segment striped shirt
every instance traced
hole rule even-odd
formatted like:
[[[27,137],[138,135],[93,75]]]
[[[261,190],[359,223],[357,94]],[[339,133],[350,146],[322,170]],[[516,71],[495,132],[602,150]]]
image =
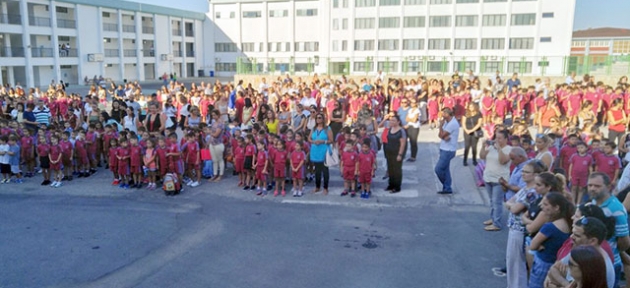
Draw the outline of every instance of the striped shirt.
[[[50,121],[51,114],[49,108],[45,106],[41,107],[41,108],[38,106],[33,109],[33,113],[36,119],[36,122],[40,124],[44,124],[47,126],[49,125]]]

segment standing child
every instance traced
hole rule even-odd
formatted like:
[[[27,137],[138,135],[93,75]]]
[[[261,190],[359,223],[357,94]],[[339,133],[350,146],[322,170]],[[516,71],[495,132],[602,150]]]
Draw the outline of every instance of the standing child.
[[[117,155],[119,147],[118,146],[118,141],[116,138],[112,138],[109,140],[108,155],[108,166],[113,175],[114,178],[112,182],[112,185],[119,185],[120,183],[120,178],[118,172],[118,160]]]
[[[341,155],[340,168],[344,182],[344,190],[341,194],[341,196],[346,196],[349,192],[352,198],[356,196],[355,185],[355,178],[358,174],[358,156],[356,152],[356,149],[353,141],[347,141],[345,145],[344,149]]]
[[[274,193],[274,197],[278,195],[278,189],[281,188],[281,193],[283,197],[286,195],[285,188],[286,166],[288,155],[285,145],[284,141],[278,140],[276,144],[276,150],[273,155],[274,176],[276,183],[276,185]]]
[[[595,171],[604,173],[604,174],[608,175],[611,181],[611,187],[615,187],[618,178],[621,167],[621,162],[619,157],[613,153],[616,148],[616,143],[610,141],[605,144],[603,151],[604,153],[600,154],[595,160]]]
[[[16,135],[11,135],[8,142],[9,146],[9,151],[7,152],[9,156],[9,163],[11,167],[11,173],[16,176],[15,183],[19,184],[23,183],[22,176],[20,168],[20,158],[21,154],[20,152],[21,148],[17,143],[18,139]]]
[[[577,145],[577,152],[570,157],[569,163],[570,163],[568,172],[571,189],[575,203],[575,205],[579,205],[582,201],[583,196],[587,186],[588,175],[593,171],[592,166],[594,161],[592,156],[587,153],[587,145],[583,142],[579,142]]]
[[[54,188],[58,188],[62,186],[62,181],[63,175],[62,170],[62,159],[63,155],[62,150],[59,144],[59,140],[58,136],[54,135],[51,138],[51,143],[49,156],[50,164],[50,169],[54,175],[52,184],[50,186]]]
[[[71,132],[65,131],[61,134],[61,140],[59,143],[59,145],[62,150],[62,160],[64,176],[61,180],[72,181],[72,172],[71,170],[73,165],[73,161],[72,157],[73,153],[73,144],[69,140]]]
[[[116,155],[118,163],[118,173],[121,180],[120,188],[126,189],[130,188],[129,184],[130,176],[130,151],[128,146],[129,142],[126,138],[120,138],[119,142],[120,146],[116,151]]]
[[[361,193],[361,198],[369,199],[371,194],[371,188],[372,178],[374,177],[376,168],[376,157],[374,152],[370,148],[370,140],[366,141],[363,141],[359,155],[358,159],[359,173],[359,181],[363,189]]]
[[[243,138],[239,136],[236,140],[237,142],[236,147],[233,148],[234,154],[234,168],[239,178],[239,182],[238,187],[244,186],[245,177],[244,172],[245,153],[244,155],[245,147],[245,143]]]
[[[290,158],[290,166],[292,174],[293,184],[292,193],[294,197],[303,197],[303,189],[305,174],[305,167],[306,155],[303,150],[303,145],[302,141],[295,141],[294,148]]]
[[[248,189],[255,190],[254,168],[253,163],[253,159],[256,155],[256,147],[254,141],[254,137],[251,133],[245,136],[245,156],[243,169],[245,176],[245,186],[243,190],[250,190]]]
[[[86,148],[89,161],[88,165],[89,165],[89,175],[96,173],[97,161],[97,155],[98,139],[95,124],[89,124],[88,129],[83,138],[85,142],[85,148]]]
[[[130,168],[130,172],[134,184],[130,187],[138,189],[142,188],[142,177],[143,173],[142,168],[142,149],[137,142],[139,141],[137,136],[135,133],[131,133],[129,138]]]
[[[75,143],[75,154],[79,173],[78,178],[89,177],[90,173],[88,172],[89,166],[89,159],[85,141],[86,133],[84,130],[80,130],[77,136]]]
[[[30,178],[34,176],[35,159],[35,155],[34,142],[32,130],[28,129],[24,129],[24,135],[20,138],[21,154],[21,159],[26,165],[26,171],[25,176]]]
[[[256,171],[257,191],[257,196],[263,196],[267,194],[266,185],[266,178],[268,175],[268,153],[265,149],[265,145],[263,141],[258,141],[257,144],[258,152],[253,164],[253,167],[256,167]]]
[[[182,155],[181,150],[177,142],[177,133],[170,133],[168,137],[169,141],[170,141],[170,145],[168,145],[168,150],[166,154],[168,158],[169,172],[176,174],[181,184],[182,182],[182,175],[184,172],[184,163],[182,159]],[[183,189],[180,189],[180,192],[183,192]]]
[[[433,129],[437,127],[437,123],[439,110],[439,105],[436,94],[432,94],[429,99],[427,103],[428,113],[428,120],[430,125],[430,129]]]
[[[197,136],[193,132],[186,134],[187,141],[186,146],[182,149],[186,159],[187,167],[187,172],[188,176],[191,180],[186,184],[191,187],[196,187],[200,185],[201,170],[200,159],[200,149],[199,144],[197,140]]]
[[[37,147],[37,154],[39,158],[40,163],[40,167],[44,178],[44,180],[41,184],[41,186],[51,185],[49,170],[50,166],[49,151],[50,153],[50,146],[47,142],[45,136],[41,135],[38,140]]]
[[[154,140],[150,139],[147,139],[146,142],[147,147],[145,151],[144,159],[144,166],[147,167],[149,180],[148,189],[152,190],[156,189],[156,177],[157,165],[156,152]]]
[[[10,182],[11,168],[9,163],[10,157],[8,153],[10,149],[8,142],[8,136],[6,135],[1,135],[0,138],[0,173],[2,173],[3,178],[0,182],[0,183],[4,184]]]
[[[156,158],[158,169],[158,171],[157,176],[158,174],[162,180],[167,173],[168,171],[168,159],[167,155],[168,147],[167,147],[165,139],[161,136],[158,140],[158,146],[156,149]]]

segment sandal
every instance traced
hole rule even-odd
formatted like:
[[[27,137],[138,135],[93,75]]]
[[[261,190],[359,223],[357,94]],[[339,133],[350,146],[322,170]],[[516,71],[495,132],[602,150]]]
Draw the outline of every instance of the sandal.
[[[490,226],[487,226],[483,229],[486,231],[500,231],[501,229],[493,225],[488,225]]]
[[[486,221],[485,222],[484,220],[483,225],[488,226],[493,224],[493,220],[491,219]]]

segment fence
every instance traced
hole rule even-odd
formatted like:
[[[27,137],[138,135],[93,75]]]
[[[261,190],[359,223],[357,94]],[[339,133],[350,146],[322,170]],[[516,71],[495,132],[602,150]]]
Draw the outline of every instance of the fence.
[[[516,72],[522,75],[551,76],[559,76],[568,75],[575,71],[578,75],[584,74],[613,76],[630,75],[630,55],[616,56],[576,56],[536,57],[527,56],[519,57],[512,56],[508,57],[488,56],[479,57],[433,56],[381,57],[327,58],[315,56],[311,57],[284,57],[272,58],[238,57],[236,61],[236,74],[311,74],[316,73],[358,75],[373,73],[380,70],[390,75],[414,75],[419,73],[431,75],[447,75],[457,71],[463,72],[471,70],[477,75],[493,75],[498,71],[503,74]]]

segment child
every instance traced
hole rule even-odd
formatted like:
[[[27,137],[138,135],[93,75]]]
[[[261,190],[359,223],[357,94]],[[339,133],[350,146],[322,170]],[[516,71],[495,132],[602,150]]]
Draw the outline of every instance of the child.
[[[268,153],[265,149],[265,145],[263,141],[258,141],[257,144],[258,151],[257,156],[254,160],[253,167],[255,167],[256,171],[257,191],[257,196],[264,196],[267,194],[266,185],[266,178],[268,174]]]
[[[293,184],[292,193],[294,197],[303,197],[303,188],[305,173],[305,169],[304,165],[306,160],[306,155],[303,150],[303,145],[302,141],[296,141],[294,145],[294,150],[291,154],[290,161],[290,166],[292,174]]]
[[[430,98],[427,103],[428,113],[428,119],[430,126],[431,130],[437,127],[437,123],[439,110],[439,105],[436,94],[432,94]]]
[[[134,188],[138,189],[142,188],[142,177],[143,173],[142,168],[142,148],[138,144],[138,138],[135,133],[131,133],[129,138],[130,168],[130,173],[132,177],[133,183],[130,188]]]
[[[349,192],[352,198],[356,196],[355,185],[355,176],[358,175],[359,167],[358,156],[355,149],[354,142],[348,141],[345,145],[343,152],[341,154],[340,168],[344,182],[344,190],[341,194],[341,196],[346,196]]]
[[[562,147],[559,154],[560,156],[560,160],[559,162],[562,168],[566,170],[564,171],[568,171],[570,165],[569,161],[572,156],[578,152],[576,144],[578,143],[578,138],[577,134],[572,134],[568,136],[568,139],[567,144]]]
[[[113,174],[114,180],[113,178],[112,185],[119,185],[120,183],[120,178],[118,172],[118,160],[117,156],[118,150],[118,141],[116,138],[112,138],[109,140],[108,155],[108,167]]]
[[[525,151],[527,155],[528,159],[533,159],[536,157],[537,153],[533,147],[532,146],[532,140],[530,136],[526,136],[521,139],[521,146]]]
[[[244,186],[244,173],[243,168],[244,170],[245,154],[244,156],[245,145],[244,138],[240,137],[236,139],[237,142],[236,147],[233,148],[234,154],[234,168],[239,178],[239,182],[238,187]]]
[[[41,184],[41,186],[51,185],[49,170],[50,166],[50,161],[49,156],[50,146],[47,142],[45,136],[41,135],[38,139],[37,148],[37,154],[39,158],[40,163],[40,167],[44,178],[44,180]]]
[[[19,184],[23,183],[20,167],[20,147],[17,143],[18,139],[16,135],[11,135],[8,142],[9,146],[9,150],[7,153],[9,156],[9,164],[11,167],[11,173],[16,176],[15,183]]]
[[[576,205],[579,205],[582,199],[587,186],[588,175],[593,171],[592,166],[594,161],[592,156],[587,153],[587,145],[583,142],[579,142],[577,145],[577,153],[571,156],[569,162],[569,171],[568,169],[569,180],[571,184],[571,191]]]
[[[8,153],[9,153],[10,148],[8,142],[8,136],[6,135],[1,135],[0,138],[0,172],[2,173],[3,177],[2,181],[0,181],[1,184],[9,183],[10,179],[11,168],[9,163],[10,157]]]
[[[168,149],[165,139],[161,136],[158,140],[158,146],[156,149],[156,159],[158,170],[157,175],[159,175],[161,179],[162,178],[167,174],[168,170],[168,157],[166,156]]]
[[[118,173],[121,180],[120,188],[126,189],[130,189],[129,183],[130,177],[130,151],[128,146],[129,142],[126,138],[122,138],[119,140],[120,146],[116,151]]]
[[[61,141],[58,143],[62,151],[62,160],[64,176],[61,180],[72,181],[72,170],[71,172],[72,167],[73,157],[72,158],[73,152],[73,144],[69,141],[70,133],[71,132],[65,131],[61,134]]]
[[[618,178],[621,167],[621,162],[619,157],[613,153],[616,148],[616,143],[610,141],[605,144],[603,151],[605,153],[599,155],[595,160],[595,171],[604,173],[610,177],[611,183],[611,187],[615,186]]]
[[[244,165],[243,169],[245,174],[245,186],[243,190],[250,190],[248,189],[255,190],[255,185],[253,159],[256,155],[256,147],[254,141],[254,137],[251,133],[245,136],[245,154]],[[249,185],[251,181],[251,186]]]
[[[86,147],[89,163],[89,175],[96,173],[97,159],[97,152],[98,142],[96,128],[95,124],[91,124],[88,126],[88,130],[85,134],[83,138],[85,142],[85,149]],[[87,166],[86,169],[87,171]]]
[[[374,177],[376,168],[376,159],[375,154],[371,151],[370,146],[370,141],[368,140],[362,142],[361,152],[358,157],[359,175],[359,181],[363,189],[361,193],[361,198],[369,199],[371,192],[371,187],[372,178]]]
[[[156,189],[156,176],[157,166],[156,151],[154,147],[156,145],[152,139],[147,139],[146,142],[147,147],[145,152],[144,159],[144,165],[148,171],[149,180],[148,189],[152,190]]]
[[[169,167],[168,171],[176,174],[181,184],[182,182],[182,175],[184,172],[184,164],[182,158],[182,154],[179,146],[177,143],[177,133],[170,133],[168,137],[170,144],[167,151],[166,156],[168,157],[168,161]],[[183,189],[180,189],[180,192],[183,192]]]
[[[62,162],[62,150],[59,144],[59,137],[55,135],[51,137],[51,143],[49,155],[50,165],[50,169],[54,176],[52,184],[50,186],[54,188],[58,188],[62,186],[62,181],[63,175],[61,170]]]
[[[33,135],[32,130],[28,129],[24,129],[24,136],[22,136],[20,140],[21,152],[21,159],[25,162],[26,166],[26,172],[25,176],[30,178],[34,176],[35,158],[34,140],[32,136]]]
[[[278,140],[276,144],[276,150],[273,155],[274,177],[276,181],[276,185],[274,193],[274,197],[278,195],[278,188],[281,187],[281,193],[283,197],[286,195],[285,188],[285,184],[286,170],[286,166],[288,155],[287,151],[285,149],[285,144],[283,140]]]
[[[102,137],[103,137],[103,154],[108,156],[108,160],[112,158],[109,157],[110,154],[109,152],[111,141],[111,140],[117,138],[117,136],[113,129],[112,125],[110,124],[109,124],[105,126],[105,131]],[[107,161],[106,167],[104,168],[108,169],[110,164],[109,165],[109,161]]]
[[[75,154],[79,173],[78,178],[87,177],[91,176],[88,171],[89,167],[89,163],[88,152],[86,146],[85,138],[86,136],[86,131],[80,130],[76,139],[75,144]]]
[[[186,155],[187,171],[188,176],[191,180],[186,184],[192,187],[196,187],[200,185],[201,170],[200,161],[200,151],[199,144],[197,140],[197,136],[193,133],[188,133],[186,137],[188,141],[185,146],[182,150]]]

